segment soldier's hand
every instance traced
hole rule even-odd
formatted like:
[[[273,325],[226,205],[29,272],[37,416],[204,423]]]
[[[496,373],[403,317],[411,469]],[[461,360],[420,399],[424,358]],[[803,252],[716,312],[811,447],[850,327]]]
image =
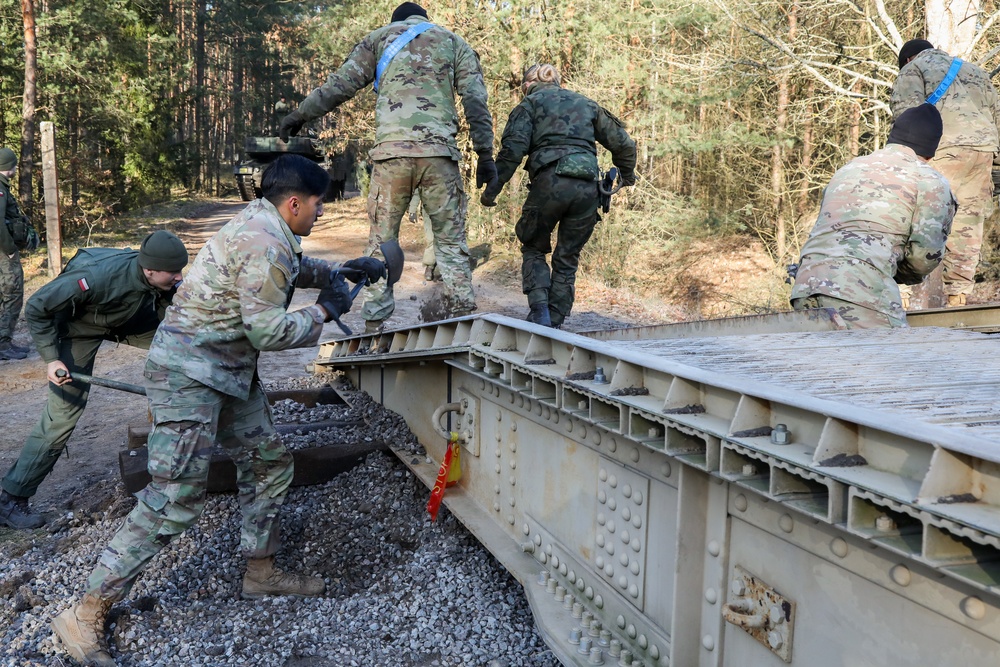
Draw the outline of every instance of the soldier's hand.
[[[497,193],[493,193],[488,186],[481,195],[480,202],[484,207],[495,207],[497,204],[496,199]]]
[[[305,120],[299,111],[295,110],[288,114],[281,120],[279,128],[279,137],[282,141],[287,143],[290,137],[298,134],[305,122]]]
[[[476,176],[476,185],[477,189],[486,185],[491,184],[498,179],[498,174],[495,162],[491,154],[485,153],[480,155],[477,163]]]
[[[322,307],[327,314],[326,320],[327,322],[350,311],[353,304],[351,299],[350,292],[344,279],[338,274],[335,275],[329,286],[321,289],[317,299],[316,304]]]
[[[619,179],[622,185],[626,187],[630,187],[635,185],[636,179],[634,171],[625,171],[623,170],[619,172]]]
[[[56,385],[62,385],[71,382],[72,378],[66,365],[61,360],[57,360],[48,363],[47,368],[47,379],[52,383]],[[57,376],[57,372],[61,370],[64,374],[61,377]]]
[[[373,284],[387,277],[387,271],[385,263],[372,257],[363,256],[343,263],[343,268],[363,272],[367,277],[369,284]],[[352,282],[356,283],[361,281],[351,278]]]

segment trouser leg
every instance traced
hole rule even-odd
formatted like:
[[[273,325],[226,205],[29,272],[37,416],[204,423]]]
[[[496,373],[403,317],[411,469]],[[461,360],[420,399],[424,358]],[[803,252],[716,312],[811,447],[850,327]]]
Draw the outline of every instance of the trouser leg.
[[[73,381],[60,386],[49,383],[47,401],[39,420],[24,443],[18,459],[2,481],[2,486],[9,494],[22,497],[34,496],[38,487],[52,469],[64,450],[88,402],[90,384],[77,381]],[[95,357],[103,340],[92,338],[75,339],[69,338],[59,340],[59,356],[72,374],[77,373],[92,374]]]
[[[379,247],[384,241],[398,240],[400,221],[407,210],[411,199],[414,185],[414,158],[393,158],[374,162],[372,171],[367,206],[370,225],[369,240],[365,255],[383,259]],[[370,321],[380,321],[391,317],[395,307],[393,290],[384,280],[363,289],[364,304],[361,311],[364,319]]]
[[[23,294],[24,290],[23,271],[19,254],[16,250],[13,257],[8,258],[5,253],[0,252],[0,348],[10,344],[13,336],[23,303]]]
[[[447,157],[417,158],[419,184],[424,214],[429,218],[434,241],[435,263],[443,284],[443,291],[447,307],[453,311],[471,311],[476,308],[469,254],[466,237],[466,219],[467,201],[458,164]]]
[[[847,329],[888,328],[903,328],[908,326],[905,320],[905,316],[901,319],[839,299],[823,295],[813,295],[806,298],[793,299],[791,303],[794,310],[804,310],[820,308],[829,308],[835,310],[844,322]]]
[[[938,151],[931,163],[948,181],[958,204],[958,210],[952,224],[952,228],[947,240],[946,252],[942,261],[944,289],[946,295],[970,294],[973,290],[976,272],[980,259],[984,221],[992,212],[992,153],[975,151],[951,147]]]
[[[552,282],[549,292],[549,302],[551,318],[553,326],[560,326],[571,311],[575,298],[575,282],[581,252],[591,236],[598,222],[597,209],[596,185],[569,178],[578,182],[572,185],[579,190],[579,195],[569,208],[558,226],[557,241],[552,257]]]
[[[247,401],[230,400],[220,419],[219,443],[236,465],[238,497],[242,512],[240,549],[248,559],[266,558],[275,554],[279,545],[279,510],[284,501],[294,473],[294,462],[273,425],[271,411],[262,388],[256,383]]]
[[[147,361],[146,383],[154,424],[148,440],[150,483],[136,495],[138,502],[100,557],[97,566],[88,581],[88,593],[104,599],[117,600],[125,596],[148,562],[164,547],[197,521],[204,509],[210,457],[220,414],[225,402],[223,395],[182,375],[165,370]]]

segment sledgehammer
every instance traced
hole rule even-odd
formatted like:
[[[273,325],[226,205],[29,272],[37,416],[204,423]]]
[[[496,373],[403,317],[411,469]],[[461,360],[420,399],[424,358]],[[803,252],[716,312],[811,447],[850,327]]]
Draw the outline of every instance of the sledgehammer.
[[[146,395],[146,391],[144,387],[133,384],[105,378],[97,377],[81,373],[74,372],[70,376],[71,380],[75,380],[88,383],[95,385],[127,392],[142,395]],[[56,376],[60,378],[67,376],[67,372],[61,369],[56,371]]]

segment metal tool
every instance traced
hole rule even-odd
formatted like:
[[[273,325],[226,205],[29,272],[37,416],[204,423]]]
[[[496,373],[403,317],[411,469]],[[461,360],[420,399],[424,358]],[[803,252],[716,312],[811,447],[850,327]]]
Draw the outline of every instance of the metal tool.
[[[386,268],[387,284],[390,288],[401,278],[405,259],[402,249],[397,240],[393,239],[380,244],[379,249],[383,256],[383,263]],[[349,293],[352,303],[362,289],[370,283],[362,270],[341,267],[332,270],[330,274],[343,276],[358,281]],[[339,316],[334,316],[333,320],[345,335],[353,335],[352,330],[340,321]]]
[[[101,377],[97,377],[81,373],[76,372],[69,374],[64,370],[60,369],[56,371],[56,376],[60,378],[70,376],[71,381],[78,381],[126,392],[142,395],[146,395],[146,390],[142,386]]]

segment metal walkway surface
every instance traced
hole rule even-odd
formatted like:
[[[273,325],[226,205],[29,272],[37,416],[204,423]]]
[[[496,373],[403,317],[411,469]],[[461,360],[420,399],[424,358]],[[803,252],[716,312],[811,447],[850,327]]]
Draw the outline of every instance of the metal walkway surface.
[[[818,318],[787,314],[766,324],[767,335],[739,332],[748,322],[695,325],[728,334],[700,338],[676,328],[657,338],[658,328],[578,335],[489,314],[323,343],[315,364],[343,370],[356,385],[404,416],[434,462],[443,459],[443,441],[429,415],[447,401],[454,413],[450,429],[461,434],[463,478],[444,500],[524,585],[546,640],[565,664],[597,664],[609,655],[624,665],[768,665],[775,661],[805,665],[946,664],[1000,653],[1000,336],[932,327],[895,330],[836,331]],[[866,648],[887,640],[894,659],[872,659]],[[437,465],[407,462],[431,486]],[[828,628],[840,628],[834,645]]]

